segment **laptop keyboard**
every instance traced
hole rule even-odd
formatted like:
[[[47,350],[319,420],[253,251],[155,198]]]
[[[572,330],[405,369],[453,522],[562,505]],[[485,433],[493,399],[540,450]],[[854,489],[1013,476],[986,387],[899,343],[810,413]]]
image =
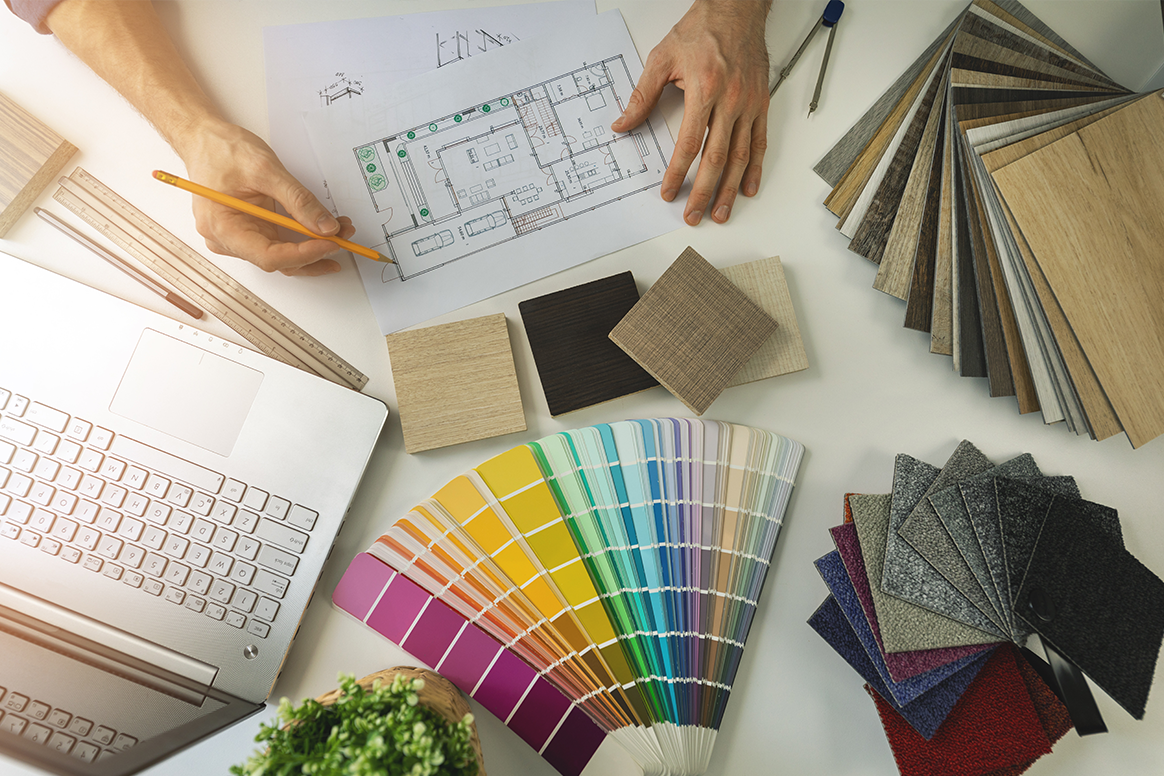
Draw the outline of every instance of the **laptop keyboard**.
[[[16,735],[87,762],[93,762],[104,757],[123,752],[137,743],[136,738],[105,725],[101,725],[22,694],[0,686],[0,730]]]
[[[264,639],[276,619],[318,515],[311,509],[93,424],[0,387],[0,542],[14,541],[150,595]]]

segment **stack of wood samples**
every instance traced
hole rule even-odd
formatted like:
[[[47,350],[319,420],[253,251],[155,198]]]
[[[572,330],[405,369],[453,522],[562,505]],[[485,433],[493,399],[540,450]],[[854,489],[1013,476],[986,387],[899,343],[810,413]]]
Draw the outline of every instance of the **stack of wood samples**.
[[[873,288],[905,301],[904,326],[930,333],[930,352],[951,356],[961,376],[986,378],[991,396],[1014,396],[1021,413],[1041,411],[1047,423],[1063,422],[1070,430],[1100,440],[1124,431],[1135,447],[1164,432],[1164,262],[1160,257],[1164,226],[1164,101],[1157,95],[1138,95],[1117,84],[1015,0],[974,0],[813,169],[833,187],[825,202],[855,252],[879,265]]]

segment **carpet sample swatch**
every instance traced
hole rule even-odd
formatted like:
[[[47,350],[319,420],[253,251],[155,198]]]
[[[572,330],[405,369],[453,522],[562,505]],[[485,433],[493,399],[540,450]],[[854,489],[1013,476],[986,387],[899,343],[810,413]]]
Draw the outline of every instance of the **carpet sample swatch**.
[[[1079,502],[1056,498],[1045,518],[1015,604],[1015,613],[1026,621],[1042,637],[1089,676],[1136,719],[1142,719],[1164,633],[1164,583],[1124,548],[1121,541],[1088,515]]]
[[[610,338],[697,415],[702,415],[777,328],[777,322],[689,246],[609,334]]]
[[[556,416],[648,389],[659,383],[609,338],[609,334],[640,299],[632,273],[627,271],[522,302],[519,309],[551,415]]]

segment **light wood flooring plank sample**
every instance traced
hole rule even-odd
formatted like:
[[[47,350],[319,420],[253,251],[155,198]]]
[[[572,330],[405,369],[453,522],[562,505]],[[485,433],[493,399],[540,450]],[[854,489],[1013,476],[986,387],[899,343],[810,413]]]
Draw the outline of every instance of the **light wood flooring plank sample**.
[[[0,93],[0,239],[4,236],[44,189],[52,182],[77,149],[6,96]]]
[[[640,299],[632,273],[627,271],[522,302],[519,308],[551,415],[555,416],[608,401],[657,386],[658,382],[608,338],[610,332]]]
[[[952,268],[953,250],[952,209],[954,193],[950,171],[952,164],[952,123],[948,119],[943,128],[942,157],[942,177],[938,184],[941,189],[938,213],[937,245],[934,266],[933,298],[930,330],[931,334],[930,353],[954,356],[952,322]]]
[[[406,450],[414,453],[525,430],[526,426],[504,313],[391,334],[386,336]]]
[[[662,275],[610,334],[610,338],[697,415],[702,415],[777,328],[777,322],[689,246]]]
[[[805,369],[809,366],[782,265],[778,256],[767,259],[729,266],[721,270],[722,274],[777,322],[778,328],[735,376],[728,387],[732,387]]]
[[[996,171],[993,175],[1134,447],[1139,447],[1164,432],[1164,304],[1164,263],[1159,260],[1160,245],[1164,243],[1164,98],[1160,94],[1132,103],[1111,115]]]

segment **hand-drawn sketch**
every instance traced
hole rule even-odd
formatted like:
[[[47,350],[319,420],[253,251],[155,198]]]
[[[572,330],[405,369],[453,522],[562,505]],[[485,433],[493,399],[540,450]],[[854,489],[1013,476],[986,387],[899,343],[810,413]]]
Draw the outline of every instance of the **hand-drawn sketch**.
[[[342,98],[362,95],[364,87],[362,81],[348,78],[344,72],[336,73],[336,80],[323,89],[319,90],[321,105],[325,107]]]
[[[614,134],[608,127],[621,113],[634,85],[623,57],[618,55],[352,149],[376,213],[380,215],[388,252],[397,264],[384,266],[383,281],[406,280],[493,247],[658,186],[667,161],[650,121],[628,134]]]
[[[516,35],[496,32],[488,32],[484,29],[472,29],[470,30],[458,30],[450,36],[443,36],[439,33],[436,34],[436,66],[440,67],[455,62],[465,60],[478,53],[483,53],[519,40]]]

